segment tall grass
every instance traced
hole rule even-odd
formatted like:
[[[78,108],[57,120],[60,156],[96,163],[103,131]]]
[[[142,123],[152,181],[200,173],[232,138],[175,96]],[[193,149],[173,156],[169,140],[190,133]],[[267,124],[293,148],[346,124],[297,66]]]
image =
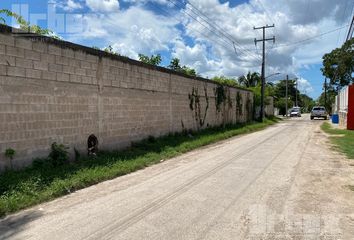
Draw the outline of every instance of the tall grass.
[[[17,171],[7,171],[0,175],[0,216],[26,208],[42,202],[47,201],[97,183],[133,172],[159,162],[163,159],[167,159],[195,149],[202,146],[238,135],[263,129],[268,126],[277,122],[277,119],[268,119],[261,123],[252,123],[245,125],[230,125],[223,128],[210,128],[189,134],[177,133],[158,138],[151,137],[138,143],[134,143],[131,147],[124,150],[108,152],[101,152],[95,157],[83,157],[72,163],[54,167],[48,159],[44,159],[36,160],[30,167]]]

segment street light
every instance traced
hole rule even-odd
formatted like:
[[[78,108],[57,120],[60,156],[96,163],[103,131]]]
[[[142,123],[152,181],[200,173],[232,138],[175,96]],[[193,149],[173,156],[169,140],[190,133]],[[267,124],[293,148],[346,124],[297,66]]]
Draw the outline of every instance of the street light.
[[[278,72],[276,73],[274,73],[264,78],[266,79],[273,76],[282,74]]]

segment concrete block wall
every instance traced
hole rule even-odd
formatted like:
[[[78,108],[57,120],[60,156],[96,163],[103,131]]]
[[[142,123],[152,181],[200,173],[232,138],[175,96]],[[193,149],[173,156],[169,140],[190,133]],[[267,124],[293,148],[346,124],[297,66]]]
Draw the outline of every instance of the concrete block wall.
[[[230,94],[229,98],[232,104],[222,104],[221,111],[217,111],[215,105],[215,92],[216,84],[206,79],[189,77],[164,68],[147,65],[139,62],[70,43],[37,36],[25,37],[12,34],[12,29],[4,26],[0,26],[0,170],[10,166],[10,161],[4,157],[4,152],[8,147],[16,150],[13,166],[22,167],[31,163],[33,158],[47,156],[52,142],[62,143],[70,147],[72,153],[74,148],[86,154],[88,136],[94,134],[98,139],[100,149],[117,149],[128,146],[134,141],[138,141],[151,135],[159,136],[188,129],[197,129],[229,123],[244,122],[251,119],[252,113],[246,110],[248,103],[253,100],[252,92],[240,89],[225,87]],[[206,89],[209,103],[204,125],[200,126],[195,119],[195,111],[191,110],[189,97],[195,87],[200,95],[200,108],[203,116],[207,103],[204,89]],[[236,105],[237,91],[242,95],[242,115],[237,114]]]
[[[348,113],[345,111],[340,111],[338,112],[339,118],[339,127],[343,129],[346,129],[347,127],[347,123]]]

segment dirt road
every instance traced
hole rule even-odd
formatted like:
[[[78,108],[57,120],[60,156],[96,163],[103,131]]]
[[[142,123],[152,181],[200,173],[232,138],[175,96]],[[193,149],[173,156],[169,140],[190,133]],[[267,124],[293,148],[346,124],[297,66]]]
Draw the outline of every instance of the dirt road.
[[[49,203],[43,204],[0,220],[0,239],[174,239],[347,239],[354,240],[354,193],[346,186],[354,184],[354,164],[330,149],[327,138],[319,127],[322,121],[310,121],[306,115],[301,118],[288,120],[262,131],[235,138],[197,150],[138,172],[90,187]]]

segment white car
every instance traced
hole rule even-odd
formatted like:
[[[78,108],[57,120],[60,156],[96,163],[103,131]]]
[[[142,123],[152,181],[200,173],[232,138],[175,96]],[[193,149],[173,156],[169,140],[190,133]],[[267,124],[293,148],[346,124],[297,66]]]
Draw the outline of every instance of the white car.
[[[328,119],[328,114],[325,108],[326,107],[320,106],[317,106],[313,107],[313,108],[311,112],[310,118],[312,121],[315,117],[318,118],[322,118],[326,120]]]
[[[290,117],[301,117],[301,112],[300,107],[295,107],[291,109],[290,113]]]

